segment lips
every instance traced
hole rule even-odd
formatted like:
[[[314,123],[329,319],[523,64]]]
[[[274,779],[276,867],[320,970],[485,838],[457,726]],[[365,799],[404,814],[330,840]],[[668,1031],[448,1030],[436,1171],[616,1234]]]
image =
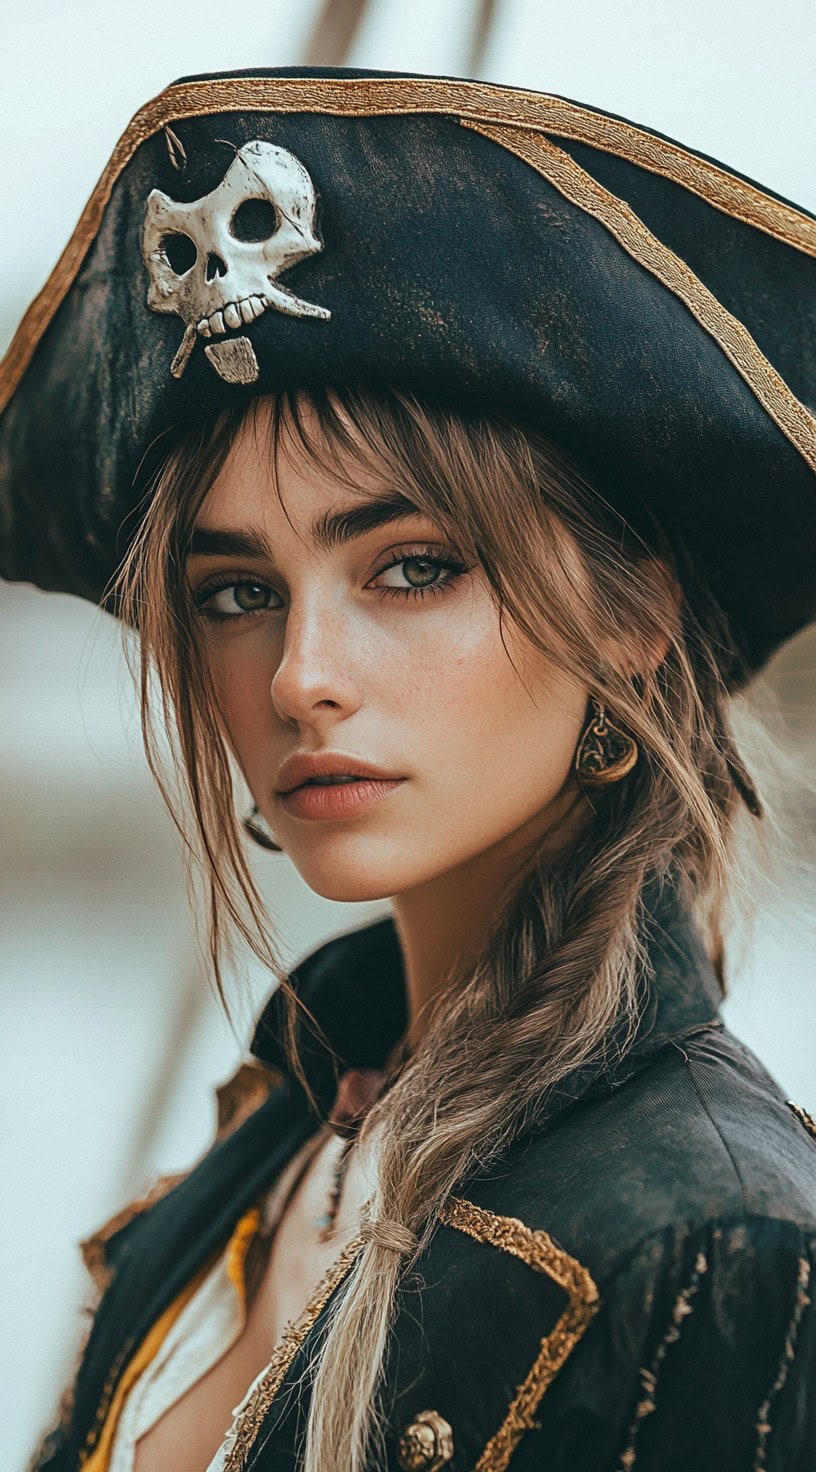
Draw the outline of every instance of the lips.
[[[329,786],[346,785],[352,781],[365,780],[360,776],[347,775],[349,776],[341,776],[321,778],[314,777],[299,785]]]
[[[261,316],[270,304],[267,298],[260,295],[254,294],[238,301],[229,303],[223,308],[216,311],[206,318],[201,318],[197,324],[197,331],[202,336],[222,335],[230,329],[236,329],[251,322]]]
[[[313,821],[350,819],[378,804],[402,786],[405,779],[377,779],[362,777],[348,782],[327,784],[306,782],[280,796],[280,801],[285,810],[294,817]]]
[[[390,772],[350,753],[325,751],[293,753],[282,762],[277,775],[277,791],[280,796],[284,796],[316,778],[333,777],[342,777],[360,781],[370,780],[392,782],[400,780],[404,774]]]
[[[279,789],[279,796],[286,796],[305,787],[326,788],[333,788],[350,786],[355,783],[376,782],[393,782],[401,779],[390,777],[379,773],[375,774],[371,773],[358,772],[329,778],[315,776],[307,778],[286,788]]]

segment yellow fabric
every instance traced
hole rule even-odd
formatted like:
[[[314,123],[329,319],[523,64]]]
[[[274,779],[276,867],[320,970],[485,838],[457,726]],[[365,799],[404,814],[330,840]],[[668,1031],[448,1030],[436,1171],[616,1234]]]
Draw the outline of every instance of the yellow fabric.
[[[170,1330],[213,1266],[211,1257],[187,1284],[150,1329],[124,1370],[109,1407],[95,1448],[83,1466],[83,1472],[107,1472],[116,1431],[127,1396],[140,1376],[153,1360]],[[251,1241],[260,1226],[261,1212],[257,1206],[250,1209],[237,1223],[226,1249],[226,1270],[244,1311],[246,1289],[244,1271],[246,1255]]]
[[[229,1242],[226,1253],[226,1270],[228,1278],[234,1288],[244,1314],[246,1310],[246,1294],[245,1261],[250,1244],[261,1225],[261,1209],[257,1206],[248,1211],[239,1221]]]

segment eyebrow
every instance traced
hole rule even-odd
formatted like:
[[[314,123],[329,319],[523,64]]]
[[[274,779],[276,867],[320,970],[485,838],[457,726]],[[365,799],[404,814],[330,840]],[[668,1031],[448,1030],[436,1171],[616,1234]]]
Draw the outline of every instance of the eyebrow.
[[[310,532],[314,545],[321,550],[330,552],[382,526],[413,516],[425,514],[406,496],[398,491],[390,494],[321,513],[312,522]],[[251,525],[245,529],[212,528],[201,526],[194,526],[187,549],[187,555],[218,555],[261,558],[274,563],[274,555],[269,541],[260,529]]]

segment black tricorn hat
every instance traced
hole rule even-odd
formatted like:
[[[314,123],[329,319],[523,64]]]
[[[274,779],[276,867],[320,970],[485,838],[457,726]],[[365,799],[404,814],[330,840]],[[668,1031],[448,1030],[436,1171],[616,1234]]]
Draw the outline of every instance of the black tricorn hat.
[[[500,409],[536,426],[569,451],[626,517],[644,508],[678,544],[728,615],[749,672],[816,613],[816,217],[718,162],[615,115],[554,95],[456,78],[303,67],[182,78],[145,106],[125,130],[53,274],[26,314],[0,371],[0,574],[99,601],[122,556],[146,457],[176,429],[254,394],[300,385],[389,384],[469,406]]]

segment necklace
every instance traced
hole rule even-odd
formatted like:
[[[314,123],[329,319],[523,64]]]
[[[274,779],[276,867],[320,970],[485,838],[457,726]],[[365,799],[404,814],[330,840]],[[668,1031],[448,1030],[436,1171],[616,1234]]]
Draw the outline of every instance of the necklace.
[[[329,1241],[333,1234],[340,1203],[352,1140],[343,1140],[341,1148],[332,1168],[332,1178],[326,1211],[318,1217],[313,1219],[313,1226],[319,1229],[318,1240],[322,1243]]]
[[[410,1056],[404,1042],[397,1045],[382,1069],[364,1068],[348,1068],[340,1077],[335,1101],[327,1121],[331,1130],[342,1139],[342,1145],[332,1168],[332,1178],[326,1211],[312,1221],[312,1225],[318,1229],[321,1244],[330,1241],[334,1231],[352,1148],[358,1136],[364,1120],[372,1107],[393,1084]]]

